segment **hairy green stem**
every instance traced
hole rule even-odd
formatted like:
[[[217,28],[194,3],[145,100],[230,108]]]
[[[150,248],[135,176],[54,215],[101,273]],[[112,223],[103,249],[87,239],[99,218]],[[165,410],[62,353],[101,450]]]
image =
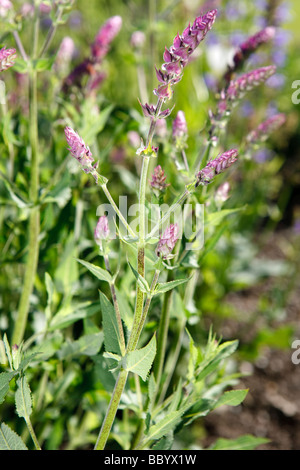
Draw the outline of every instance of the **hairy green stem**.
[[[145,243],[145,202],[146,192],[147,176],[150,157],[148,156],[144,156],[143,159],[140,182],[139,203],[139,234],[138,251],[137,268],[138,272],[143,278],[145,275],[145,263],[144,259]],[[142,317],[144,301],[144,294],[137,284],[136,301],[134,319],[132,328],[128,344],[128,351],[133,351],[137,343],[136,340],[140,323]]]
[[[128,375],[128,371],[121,369],[118,376],[109,406],[108,407],[98,438],[95,445],[94,450],[102,450],[104,449],[111,430],[119,405],[122,393],[125,387]]]
[[[157,349],[157,353],[155,358],[154,369],[154,373],[157,385],[158,390],[161,379],[164,362],[166,349],[167,339],[169,326],[170,316],[170,311],[172,299],[172,290],[170,290],[165,293],[164,299],[163,306],[160,318],[158,332]],[[168,274],[167,282],[171,282],[174,278],[173,272],[171,269]]]
[[[41,450],[41,448],[38,441],[35,433],[31,422],[29,417],[26,417],[25,421],[29,432],[34,443],[36,450]]]
[[[139,274],[144,277],[145,275],[145,242],[146,232],[145,205],[147,182],[147,178],[150,156],[144,153],[140,180],[139,203],[139,232],[137,265]],[[111,399],[95,446],[95,450],[103,450],[105,446],[115,419],[116,413],[118,409],[122,394],[125,387],[128,375],[128,371],[121,369],[119,373]],[[137,282],[136,303],[132,329],[128,343],[126,352],[133,351],[137,344],[141,330],[140,327],[143,317],[144,301],[144,294],[140,289]],[[100,184],[108,199],[111,203],[123,224],[132,232],[135,238],[135,235],[120,212],[106,187],[106,183]],[[156,118],[151,120],[146,145],[146,150],[151,144],[152,138],[154,134],[156,122]],[[157,116],[162,106],[162,100],[158,100],[156,111]]]

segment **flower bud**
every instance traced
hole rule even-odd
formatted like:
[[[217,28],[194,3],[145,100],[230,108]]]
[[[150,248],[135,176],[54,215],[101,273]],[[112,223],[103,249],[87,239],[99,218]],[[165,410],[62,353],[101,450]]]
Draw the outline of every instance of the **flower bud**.
[[[110,231],[109,230],[108,221],[107,216],[104,215],[99,218],[94,233],[94,238],[96,243],[100,246],[102,246],[102,241],[108,239]]]
[[[72,156],[84,167],[90,167],[93,161],[92,154],[89,148],[85,143],[81,137],[70,127],[65,127],[65,133],[66,139],[69,146],[69,150]]]
[[[169,185],[165,181],[167,177],[165,175],[164,171],[159,164],[154,170],[150,184],[152,188],[157,190],[160,192],[164,192]]]
[[[170,224],[170,225],[164,232],[162,236],[161,236],[157,246],[156,251],[157,256],[162,258],[163,259],[167,259],[171,254],[172,250],[173,250],[178,239],[178,225],[176,224]]]

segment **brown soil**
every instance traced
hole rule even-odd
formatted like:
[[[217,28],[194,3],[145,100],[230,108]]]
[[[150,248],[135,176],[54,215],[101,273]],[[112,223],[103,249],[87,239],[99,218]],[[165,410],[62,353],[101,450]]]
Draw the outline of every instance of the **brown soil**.
[[[293,364],[291,357],[294,351],[291,347],[280,349],[276,347],[260,347],[256,360],[239,360],[239,370],[250,375],[245,376],[240,380],[237,388],[245,388],[249,389],[248,395],[242,404],[237,407],[223,406],[209,414],[203,421],[207,436],[201,444],[207,447],[221,437],[231,439],[247,434],[270,439],[269,443],[259,446],[258,449],[271,450],[300,450],[300,364]],[[268,323],[268,327],[275,328],[285,325],[292,325],[294,332],[293,337],[300,340],[300,292],[299,281],[295,286],[284,307],[285,314],[282,319],[277,319],[271,323],[259,315],[258,301],[262,293],[269,293],[276,282],[282,282],[283,287],[286,280],[281,280],[269,278],[260,285],[229,296],[227,300],[236,311],[247,311],[241,322],[238,317],[224,320],[217,331],[226,339],[239,339],[241,346],[249,345],[258,331]],[[273,237],[272,242],[263,247],[261,256],[273,259],[285,258],[286,254],[280,248],[287,239],[285,233]]]

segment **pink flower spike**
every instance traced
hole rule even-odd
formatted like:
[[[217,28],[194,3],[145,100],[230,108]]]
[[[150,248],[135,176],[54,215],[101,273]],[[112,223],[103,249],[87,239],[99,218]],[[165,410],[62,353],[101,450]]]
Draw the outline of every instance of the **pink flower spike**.
[[[196,18],[192,26],[189,25],[184,31],[181,37],[178,33],[174,38],[173,43],[169,49],[165,48],[163,58],[165,62],[160,69],[156,71],[158,80],[161,83],[165,84],[169,88],[162,88],[161,86],[154,90],[154,92],[157,96],[165,101],[171,98],[170,86],[178,82],[182,77],[182,70],[187,64],[189,60],[189,57],[204,38],[207,33],[211,28],[216,18],[217,10],[212,10],[202,16]]]
[[[16,49],[13,48],[7,49],[4,46],[0,51],[0,72],[4,71],[13,66],[15,62],[16,57],[17,57],[16,53]]]
[[[66,139],[69,146],[69,150],[72,156],[84,167],[92,168],[92,162],[95,160],[92,158],[92,154],[89,148],[85,143],[81,137],[70,127],[65,127],[65,133]]]
[[[270,135],[278,129],[285,123],[286,119],[286,114],[280,113],[271,117],[265,121],[260,124],[256,129],[249,133],[247,137],[246,136],[246,141],[253,144],[267,140]]]
[[[109,49],[110,44],[119,32],[122,26],[122,20],[121,16],[117,15],[108,19],[105,23],[100,29],[97,34],[91,48],[93,57],[95,61],[101,60],[107,53]]]
[[[237,149],[232,149],[227,151],[220,155],[215,159],[208,162],[208,163],[197,175],[197,180],[196,187],[200,185],[207,185],[212,182],[215,176],[221,173],[226,169],[230,167],[233,163],[237,161],[238,153]]]

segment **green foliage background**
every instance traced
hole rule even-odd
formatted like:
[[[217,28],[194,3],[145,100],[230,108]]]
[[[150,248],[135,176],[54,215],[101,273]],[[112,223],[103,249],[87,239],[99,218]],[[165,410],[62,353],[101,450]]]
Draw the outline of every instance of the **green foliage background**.
[[[102,317],[98,290],[109,296],[107,282],[93,278],[87,269],[77,262],[78,258],[101,265],[93,238],[97,207],[106,201],[104,195],[69,159],[63,132],[65,124],[70,122],[89,144],[100,165],[101,173],[109,179],[110,189],[116,200],[120,194],[129,196],[129,201],[135,201],[140,165],[127,133],[134,130],[144,137],[147,128],[138,103],[139,94],[135,56],[129,41],[132,33],[139,29],[147,35],[142,61],[145,68],[149,101],[156,83],[154,65],[160,66],[165,45],[169,46],[174,38],[199,11],[200,2],[163,1],[78,0],[70,19],[60,27],[51,48],[51,58],[55,54],[62,38],[67,35],[72,37],[78,50],[70,68],[85,58],[100,26],[112,15],[122,15],[123,26],[103,64],[107,77],[96,96],[86,98],[80,90],[68,99],[59,93],[60,77],[46,69],[39,80],[39,130],[40,134],[42,215],[39,265],[25,339],[32,338],[31,353],[42,351],[42,355],[33,358],[31,367],[26,370],[33,394],[35,428],[46,449],[65,448],[89,448],[95,440],[95,432],[104,414],[114,383],[109,360],[98,353],[103,349]],[[300,205],[297,189],[299,182],[299,106],[291,102],[293,80],[300,79],[299,26],[300,4],[296,0],[292,2],[292,18],[283,27],[292,33],[283,70],[286,80],[281,89],[261,88],[252,97],[256,109],[250,118],[234,111],[226,142],[228,148],[238,147],[243,136],[264,118],[267,102],[275,102],[279,110],[287,114],[287,123],[283,131],[273,136],[266,145],[275,155],[263,164],[251,160],[242,162],[231,180],[232,194],[223,209],[242,209],[217,221],[207,230],[205,250],[198,256],[193,254],[185,261],[189,269],[199,268],[199,286],[190,305],[184,305],[184,287],[180,286],[173,299],[168,352],[171,361],[183,321],[197,344],[206,345],[211,322],[217,332],[223,318],[235,318],[247,324],[248,318],[243,311],[236,312],[227,301],[227,294],[258,286],[266,278],[276,279],[272,293],[261,297],[256,317],[263,317],[264,321],[253,342],[242,347],[235,357],[255,360],[264,344],[288,349],[295,333],[294,326],[287,323],[277,329],[272,323],[285,311],[288,298],[294,292],[299,273],[299,234],[286,241],[286,259],[266,261],[257,257],[261,243],[281,228],[291,228],[297,219]],[[10,339],[22,285],[27,246],[27,225],[29,210],[27,195],[30,178],[30,153],[28,137],[28,113],[25,90],[26,76],[16,77],[13,69],[3,74],[8,98],[7,109],[2,107],[0,155],[1,180],[0,185],[0,264],[0,331]],[[209,71],[209,58],[203,45],[200,56],[186,68],[183,79],[176,87],[173,101],[175,108],[167,121],[168,137],[159,141],[159,162],[165,170],[170,184],[166,198],[168,203],[184,186],[170,157],[172,120],[179,109],[185,112],[189,131],[188,150],[190,161],[195,160],[204,141],[209,108],[215,110],[215,94],[205,85],[203,74]],[[134,279],[115,241],[112,268],[118,270],[118,297],[129,323],[135,300]],[[247,15],[231,22],[222,13],[213,30],[223,44],[229,44],[230,34],[238,28],[250,35],[256,31],[254,2],[245,1]],[[13,376],[7,398],[1,409],[1,421],[7,423],[31,446],[23,421],[16,419],[13,393],[22,379]],[[112,446],[126,449],[135,424],[129,417],[135,411],[130,389],[126,391],[123,419],[119,421]],[[175,384],[189,360],[189,368],[195,370],[205,356],[194,350],[194,343],[187,338],[170,386]],[[149,339],[157,329],[161,310],[160,300],[155,298],[143,339]],[[227,379],[225,368],[217,372],[212,382],[220,390],[228,383],[235,383],[235,371]],[[20,32],[26,49],[31,47],[31,33],[28,25]],[[14,152],[14,177],[12,181],[7,178],[11,144]],[[195,439],[202,435],[200,420],[193,423]],[[0,42],[13,46],[12,35],[4,33]],[[224,177],[207,189],[211,196]],[[177,445],[189,447],[182,432]],[[194,416],[201,417],[201,406],[197,403]],[[174,409],[174,422],[182,415]],[[192,349],[194,364],[187,356]],[[80,26],[74,26],[75,19],[80,20]],[[147,393],[147,386],[142,384],[143,392]]]

